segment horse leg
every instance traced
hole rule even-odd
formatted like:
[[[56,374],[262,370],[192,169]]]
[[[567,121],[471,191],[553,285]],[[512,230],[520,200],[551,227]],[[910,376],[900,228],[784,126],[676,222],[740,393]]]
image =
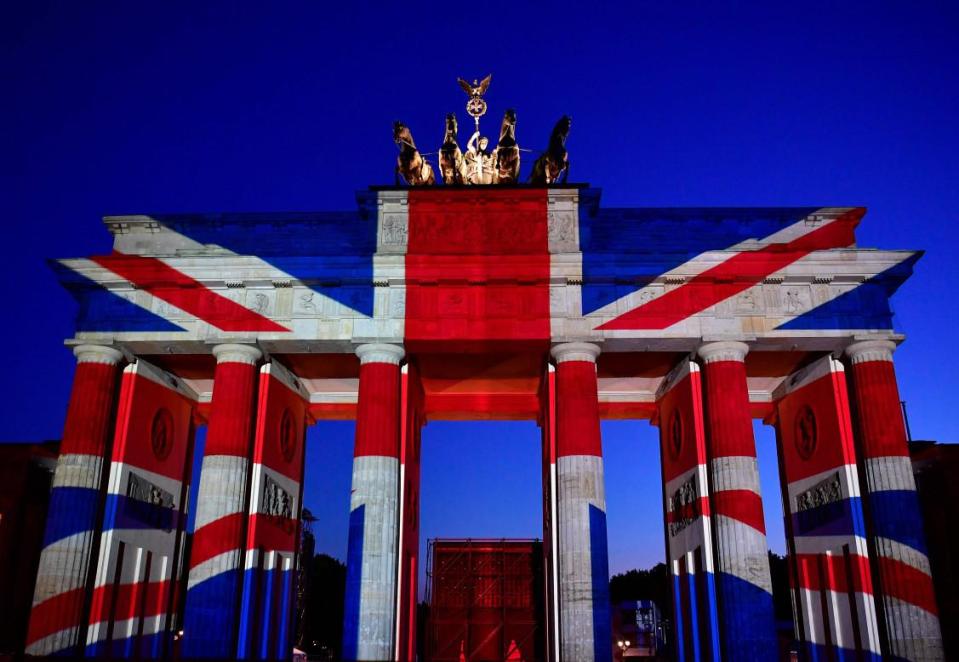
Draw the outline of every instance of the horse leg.
[[[536,185],[540,182],[538,182],[539,177],[538,173],[541,167],[542,156],[535,160],[528,179],[529,183]]]
[[[567,159],[565,166],[564,171],[563,169],[562,181],[561,183],[565,185],[567,182],[569,171],[570,164],[568,160]]]

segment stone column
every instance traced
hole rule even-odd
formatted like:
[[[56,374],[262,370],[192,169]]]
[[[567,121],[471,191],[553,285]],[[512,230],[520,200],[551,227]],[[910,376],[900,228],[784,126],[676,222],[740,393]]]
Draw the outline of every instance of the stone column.
[[[237,649],[239,601],[246,526],[248,490],[247,484],[254,427],[257,374],[256,365],[261,357],[261,351],[251,345],[223,344],[212,348],[217,361],[209,421],[201,469],[194,534],[191,551],[184,628],[184,658],[235,658]]]
[[[88,599],[88,584],[93,547],[99,540],[103,505],[100,493],[103,481],[103,467],[115,424],[114,418],[121,353],[114,348],[98,345],[79,345],[74,348],[77,365],[57,464],[53,478],[43,548],[41,553],[26,645],[26,653],[39,656],[57,654],[80,655],[80,638],[84,629],[81,624]]]
[[[596,360],[600,350],[596,345],[585,343],[565,343],[553,347],[552,354],[556,362],[557,488],[557,507],[560,634],[560,658],[569,662],[608,661],[612,654],[604,478],[597,387]]]
[[[711,489],[711,511],[719,606],[720,638],[723,657],[739,660],[773,660],[777,653],[771,582],[761,494],[744,361],[749,346],[740,342],[711,342],[701,346],[697,352],[703,366],[706,445]]]
[[[899,396],[892,359],[895,343],[885,340],[869,340],[854,343],[845,350],[851,367],[851,391],[858,450],[865,476],[863,482],[867,528],[877,584],[876,590],[889,647],[888,654],[897,659],[916,660],[944,659],[937,608]]]
[[[357,415],[348,546],[343,649],[344,660],[388,660],[394,657],[394,628],[396,620],[396,588],[399,528],[399,463],[401,412],[400,399],[400,362],[405,353],[402,347],[386,344],[366,344],[356,348],[361,364]]]

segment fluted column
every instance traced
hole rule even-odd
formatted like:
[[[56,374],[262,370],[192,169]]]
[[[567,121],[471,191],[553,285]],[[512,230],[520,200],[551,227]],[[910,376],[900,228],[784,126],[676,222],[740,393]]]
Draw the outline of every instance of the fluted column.
[[[361,362],[358,400],[347,561],[343,654],[345,660],[388,660],[393,658],[396,615],[396,588],[399,526],[399,463],[401,412],[400,389],[400,362],[405,353],[402,347],[385,344],[365,344],[356,349]]]
[[[77,364],[57,465],[53,479],[43,547],[40,559],[25,652],[32,655],[42,655],[78,653],[82,630],[81,621],[88,597],[87,582],[94,543],[99,540],[102,512],[100,492],[103,476],[103,466],[115,423],[114,417],[121,353],[114,348],[97,345],[79,345],[74,348]]]
[[[261,357],[261,351],[251,345],[223,344],[212,348],[217,361],[208,428],[201,470],[193,541],[191,550],[184,630],[184,657],[231,659],[236,655],[242,558],[244,548],[248,489],[247,481],[254,424],[257,364]]]
[[[878,596],[890,655],[896,659],[919,660],[943,659],[942,641],[932,580],[892,357],[896,344],[885,339],[855,342],[845,350],[851,367],[851,389],[858,450],[865,475],[865,491],[867,528],[874,557],[874,574],[878,579]]]
[[[749,346],[740,342],[711,342],[701,346],[697,352],[703,366],[706,445],[711,487],[712,520],[719,605],[720,637],[723,656],[737,660],[773,660],[777,653],[771,582],[758,469],[744,362]]]
[[[557,486],[557,508],[560,635],[561,659],[568,662],[609,661],[612,654],[604,475],[599,415],[596,364],[599,348],[589,343],[565,343],[553,347],[552,354],[556,362]]]

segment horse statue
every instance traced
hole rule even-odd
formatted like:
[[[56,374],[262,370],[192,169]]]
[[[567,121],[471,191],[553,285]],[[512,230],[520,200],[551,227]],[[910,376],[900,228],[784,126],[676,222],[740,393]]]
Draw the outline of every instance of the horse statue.
[[[446,116],[444,141],[439,152],[439,167],[444,184],[464,184],[466,179],[466,166],[462,152],[457,142],[458,125],[454,112]]]
[[[520,151],[515,137],[516,121],[516,112],[512,109],[508,109],[504,114],[498,143],[495,150],[494,171],[494,183],[503,184],[509,184],[516,183],[520,169]]]
[[[435,184],[435,176],[432,167],[419,152],[416,147],[409,128],[400,121],[395,121],[393,125],[393,139],[400,151],[395,171],[396,185],[400,185],[400,175],[405,180],[406,184],[411,186],[430,185]]]
[[[571,124],[571,117],[564,115],[556,124],[551,135],[548,149],[535,161],[530,178],[530,182],[535,185],[555,184],[562,174],[562,183],[566,183],[569,166],[568,152],[565,147]]]

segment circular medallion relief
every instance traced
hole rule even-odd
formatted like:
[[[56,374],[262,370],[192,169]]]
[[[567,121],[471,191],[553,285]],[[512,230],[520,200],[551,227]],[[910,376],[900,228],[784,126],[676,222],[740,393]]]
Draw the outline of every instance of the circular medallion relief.
[[[475,117],[483,116],[486,112],[487,108],[486,102],[480,97],[472,97],[467,103],[467,111],[470,116]]]
[[[169,455],[172,449],[174,441],[174,423],[172,415],[167,408],[159,408],[155,414],[151,426],[151,444],[152,450],[156,458],[161,461],[165,460]]]
[[[670,455],[673,460],[678,458],[682,449],[683,437],[683,428],[682,417],[679,410],[674,410],[670,420],[668,431],[668,443]]]
[[[794,424],[794,440],[796,451],[803,460],[809,460],[815,451],[818,440],[818,434],[816,418],[813,410],[809,405],[805,405],[797,412]]]
[[[288,462],[292,461],[297,447],[295,419],[290,409],[285,409],[280,420],[278,439],[280,451],[284,459]]]

